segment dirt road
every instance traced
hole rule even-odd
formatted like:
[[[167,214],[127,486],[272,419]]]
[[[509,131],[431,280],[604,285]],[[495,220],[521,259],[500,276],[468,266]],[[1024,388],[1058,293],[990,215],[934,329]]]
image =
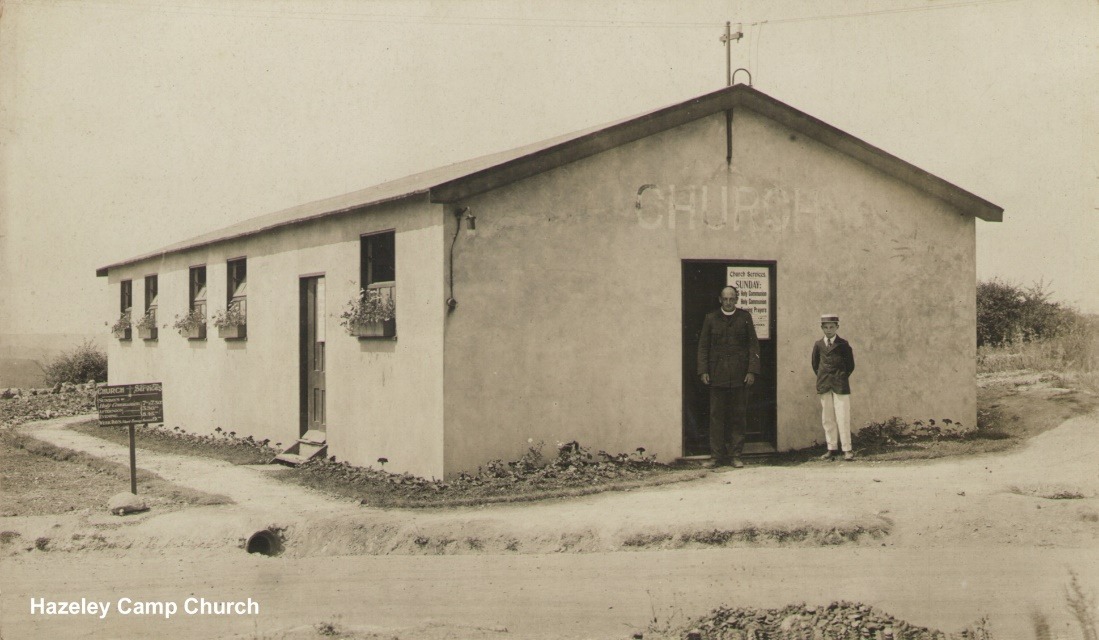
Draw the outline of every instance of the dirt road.
[[[724,604],[770,607],[797,601],[824,604],[840,598],[865,602],[919,625],[956,630],[987,614],[997,638],[1031,638],[1031,611],[1046,611],[1062,637],[1076,637],[1062,600],[1067,567],[1076,567],[1084,584],[1099,585],[1099,553],[1094,549],[1024,549],[1013,547],[953,547],[941,549],[838,548],[752,548],[533,555],[369,556],[306,558],[268,558],[238,554],[197,555],[193,553],[68,556],[64,554],[19,557],[5,561],[0,610],[3,638],[107,638],[170,637],[312,638],[314,624],[334,623],[347,630],[386,632],[383,638],[627,638],[633,630],[643,630],[655,614],[658,624],[676,623]],[[86,616],[29,616],[29,598],[40,597],[179,602],[181,612],[171,618],[112,614],[101,620]],[[182,601],[191,595],[212,600],[256,600],[261,608],[258,616],[193,616],[182,613]]]
[[[558,637],[626,637],[631,627],[704,613],[718,604],[777,606],[800,600],[822,603],[845,598],[870,603],[917,624],[953,630],[986,613],[1004,637],[1030,637],[1031,611],[1043,610],[1057,626],[1069,624],[1062,591],[1071,567],[1092,591],[1099,588],[1099,414],[1068,420],[1012,453],[909,463],[817,463],[793,467],[751,466],[676,485],[533,504],[425,511],[372,510],[275,481],[265,471],[202,459],[141,452],[139,464],[175,483],[229,495],[237,503],[120,519],[98,513],[0,519],[0,530],[19,532],[22,540],[51,535],[50,553],[7,547],[0,582],[0,633],[5,637],[137,637],[156,633],[177,637],[314,637],[313,624],[332,623],[361,631],[396,632],[401,638]],[[259,616],[104,617],[30,615],[29,598],[182,601],[190,597],[258,601]],[[62,420],[29,426],[28,433],[55,444],[124,462],[126,449],[64,429]],[[248,557],[238,546],[247,534],[272,525],[284,529],[287,553],[277,558]],[[100,534],[94,551],[87,546],[88,532]]]

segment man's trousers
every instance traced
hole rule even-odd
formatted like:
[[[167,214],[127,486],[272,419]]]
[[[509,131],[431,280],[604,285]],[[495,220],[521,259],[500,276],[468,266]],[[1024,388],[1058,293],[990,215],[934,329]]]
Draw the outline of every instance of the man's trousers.
[[[837,439],[841,445],[844,452],[852,451],[850,420],[850,394],[838,394],[830,391],[819,395],[822,408],[822,420],[828,451],[838,451]]]
[[[710,447],[713,460],[718,463],[726,463],[741,456],[745,439],[746,427],[746,408],[747,386],[731,387],[711,387],[709,391],[710,395]]]

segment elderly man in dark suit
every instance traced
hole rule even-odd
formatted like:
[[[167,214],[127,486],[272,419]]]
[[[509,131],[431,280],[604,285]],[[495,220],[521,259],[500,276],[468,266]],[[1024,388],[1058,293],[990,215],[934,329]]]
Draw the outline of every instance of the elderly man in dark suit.
[[[746,412],[747,390],[753,383],[761,368],[759,343],[750,311],[735,307],[740,294],[734,286],[722,288],[719,298],[721,308],[710,313],[705,317],[698,345],[698,373],[703,384],[709,386],[710,402],[710,445],[714,466],[744,467],[741,458],[747,425]]]

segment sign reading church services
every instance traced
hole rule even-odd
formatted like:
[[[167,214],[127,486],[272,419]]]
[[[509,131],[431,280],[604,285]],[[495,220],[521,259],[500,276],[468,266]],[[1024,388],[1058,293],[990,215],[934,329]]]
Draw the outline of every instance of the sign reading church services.
[[[96,401],[100,426],[125,426],[137,424],[163,423],[162,383],[135,384],[106,386],[98,388]]]
[[[751,312],[757,336],[761,341],[770,339],[771,298],[770,285],[770,266],[729,266],[727,270],[727,285],[737,287],[739,294],[738,306]]]

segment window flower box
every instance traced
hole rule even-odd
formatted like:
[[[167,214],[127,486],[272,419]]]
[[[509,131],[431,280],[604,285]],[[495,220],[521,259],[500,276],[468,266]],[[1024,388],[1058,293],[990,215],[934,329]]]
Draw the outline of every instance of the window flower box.
[[[155,309],[151,309],[137,322],[136,327],[138,331],[138,337],[143,340],[158,340],[158,335]]]
[[[215,313],[211,321],[218,329],[218,334],[220,338],[228,340],[237,340],[246,338],[247,317],[242,304],[238,301],[231,301],[226,310]]]
[[[130,311],[126,310],[120,317],[112,327],[112,332],[115,338],[122,340],[131,340],[132,332],[132,326],[131,322]]]
[[[219,338],[229,340],[246,338],[246,324],[235,325],[219,326],[218,331]]]
[[[360,338],[393,338],[396,334],[396,327],[395,318],[390,320],[369,322],[361,323],[357,323],[349,327],[349,333],[353,336]]]
[[[183,338],[191,340],[204,340],[206,337],[206,321],[204,308],[196,308],[181,318],[177,315],[174,327]]]
[[[361,289],[349,300],[345,309],[341,314],[340,324],[345,327],[350,335],[361,338],[394,338],[396,333],[394,281],[371,283],[366,289]]]
[[[205,340],[207,336],[206,324],[186,329],[180,329],[179,332],[181,336],[189,340]]]

